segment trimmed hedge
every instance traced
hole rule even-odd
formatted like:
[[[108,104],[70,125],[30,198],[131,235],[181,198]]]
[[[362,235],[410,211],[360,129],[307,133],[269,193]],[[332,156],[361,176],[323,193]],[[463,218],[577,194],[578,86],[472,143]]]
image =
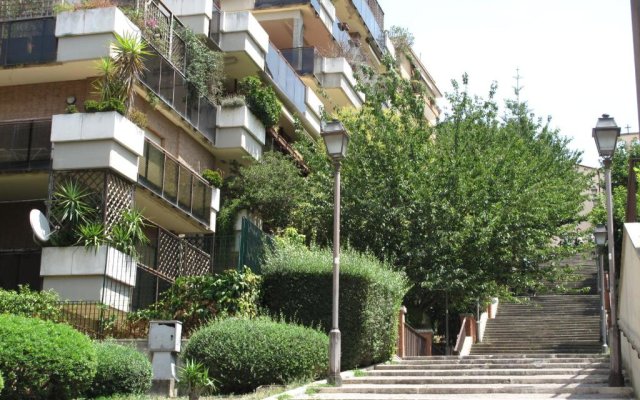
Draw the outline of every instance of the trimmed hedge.
[[[96,371],[96,354],[91,340],[87,337],[69,326],[33,318],[3,314],[0,318],[0,370],[4,373],[5,387],[2,392],[2,399],[72,399],[81,396],[91,383]]]
[[[316,378],[324,374],[328,364],[328,336],[312,329],[296,325],[277,322],[265,317],[253,319],[232,318],[215,321],[194,333],[187,344],[183,354],[184,359],[196,361],[208,368],[209,375],[215,382],[220,391],[224,393],[247,393],[262,385],[275,384],[285,384],[296,380]]]
[[[120,345],[115,343],[101,342],[96,342],[94,345],[96,350],[97,358],[97,371],[90,388],[87,392],[88,397],[110,396],[116,394],[144,394],[151,388],[152,380],[152,367],[147,357],[134,348]]]
[[[372,256],[360,254],[352,250],[345,250],[341,253],[339,326],[342,340],[342,369],[349,369],[386,361],[393,355],[396,346],[398,313],[403,298],[408,288],[408,281],[403,273],[393,271],[389,265],[380,262]],[[263,268],[263,304],[273,315],[281,315],[288,320],[294,320],[306,326],[319,326],[327,333],[331,327],[332,289],[332,252],[328,249],[309,248],[280,241],[276,250],[269,254]]]
[[[59,321],[61,317],[61,309],[58,294],[51,290],[39,292],[30,290],[28,286],[20,286],[18,291],[0,289],[0,314],[8,314],[19,315],[27,317],[35,317],[48,320]]]

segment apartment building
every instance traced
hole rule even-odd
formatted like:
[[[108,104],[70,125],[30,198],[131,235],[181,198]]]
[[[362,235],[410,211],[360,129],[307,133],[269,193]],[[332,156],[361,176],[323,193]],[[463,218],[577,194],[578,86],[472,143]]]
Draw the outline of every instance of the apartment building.
[[[205,168],[230,173],[233,163],[246,164],[259,159],[267,149],[287,153],[304,168],[304,161],[291,145],[299,136],[298,122],[307,136],[319,139],[323,110],[330,113],[342,107],[361,107],[365,99],[357,90],[353,67],[364,62],[382,72],[382,56],[395,53],[384,27],[384,13],[375,0],[114,0],[112,4],[54,12],[60,0],[0,0],[0,222],[0,287],[12,289],[25,284],[38,289],[54,289],[66,300],[80,302],[85,314],[106,310],[121,313],[147,306],[180,275],[196,275],[235,266],[235,260],[216,261],[215,236],[221,193],[201,176]],[[137,261],[108,245],[95,251],[76,246],[44,246],[33,239],[29,211],[36,208],[49,215],[55,195],[71,181],[91,196],[97,217],[107,233],[122,220],[124,211],[138,208],[149,224],[143,229],[150,242],[139,248]],[[224,92],[235,93],[239,80],[253,75],[274,89],[283,106],[278,124],[268,128],[245,106],[223,107],[206,96],[196,95],[186,76],[189,62],[181,32],[189,28],[212,49],[223,52],[225,69]],[[143,130],[118,112],[86,112],[83,103],[95,97],[96,63],[104,57],[111,57],[116,34],[143,38],[151,54],[144,59],[146,70],[135,86],[134,106],[149,120]],[[418,57],[401,64],[410,76],[420,76],[433,99],[442,96]],[[239,251],[242,232],[258,228],[238,218],[238,232],[231,245]],[[440,112],[433,100],[424,115],[433,122]],[[126,8],[135,10],[135,22]]]

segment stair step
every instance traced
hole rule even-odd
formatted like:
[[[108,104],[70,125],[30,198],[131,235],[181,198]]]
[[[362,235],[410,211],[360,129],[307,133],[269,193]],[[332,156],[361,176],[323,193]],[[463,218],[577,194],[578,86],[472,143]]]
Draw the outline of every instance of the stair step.
[[[546,384],[578,383],[585,384],[606,384],[608,381],[608,374],[597,374],[595,375],[584,374],[580,375],[539,375],[533,376],[519,375],[515,376],[509,375],[500,376],[490,375],[483,375],[477,376],[473,375],[457,376],[369,376],[347,379],[342,380],[344,385],[355,384],[398,385],[419,385],[464,384],[480,384],[485,385],[500,384],[504,385],[519,384],[527,384],[531,385]]]
[[[601,367],[603,368],[551,368],[529,369],[516,368],[494,369],[472,369],[452,371],[444,369],[428,370],[373,370],[365,372],[367,377],[378,376],[398,376],[402,377],[411,376],[451,376],[455,374],[457,376],[509,376],[507,375],[518,376],[523,375],[530,376],[547,375],[551,374],[576,376],[581,375],[609,375],[609,368]]]
[[[586,383],[560,383],[558,384],[541,384],[537,385],[527,384],[454,384],[432,385],[408,384],[345,384],[339,387],[325,387],[319,388],[319,393],[362,393],[391,394],[475,394],[504,393],[521,394],[525,393],[554,394],[566,393],[593,394],[610,394],[631,396],[633,392],[630,387],[611,387]]]
[[[313,399],[322,400],[523,400],[522,394],[479,394],[477,393],[468,395],[454,394],[388,394],[366,393],[320,393],[313,395]],[[553,399],[560,400],[564,399],[579,400],[606,400],[633,399],[633,397],[625,392],[620,393],[600,394],[548,393],[550,394],[527,394],[526,400],[542,400]]]

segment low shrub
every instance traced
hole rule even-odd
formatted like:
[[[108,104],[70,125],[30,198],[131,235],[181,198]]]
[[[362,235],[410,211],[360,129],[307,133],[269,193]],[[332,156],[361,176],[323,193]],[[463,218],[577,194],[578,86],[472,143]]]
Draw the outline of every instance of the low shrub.
[[[192,331],[221,314],[225,315],[253,317],[258,314],[261,278],[246,268],[244,271],[228,270],[220,274],[199,276],[190,276],[177,278],[173,286],[160,296],[160,300],[147,309],[129,314],[129,320],[144,324],[152,319],[171,320],[175,319],[181,321],[183,325],[183,334],[188,335]]]
[[[2,399],[14,400],[21,399],[73,399],[82,395],[91,383],[96,371],[96,352],[90,339],[69,326],[33,318],[4,314],[0,316],[0,370],[4,373],[5,386],[2,392]]]
[[[265,317],[253,319],[232,318],[215,321],[194,333],[186,346],[183,354],[184,358],[198,362],[208,368],[209,374],[216,382],[222,393],[243,393],[251,391],[262,385],[275,384],[284,384],[294,381],[319,377],[326,371],[328,362],[328,338],[325,334],[310,328],[278,322]]]
[[[397,338],[397,316],[403,298],[408,288],[408,282],[404,274],[392,270],[390,266],[379,261],[372,256],[360,254],[352,250],[346,250],[341,253],[339,326],[342,334],[342,369],[350,369],[388,360],[394,354]],[[332,292],[332,252],[328,249],[309,249],[301,245],[278,240],[276,250],[269,254],[263,267],[263,304],[273,315],[281,315],[287,320],[295,320],[306,326],[320,326],[324,332],[329,332],[331,326]]]
[[[59,321],[61,317],[61,307],[57,293],[51,290],[39,292],[30,290],[28,286],[20,286],[18,291],[0,289],[0,314],[8,314],[19,315],[27,317],[35,317],[48,320]]]
[[[146,356],[139,352],[134,348],[120,345],[115,343],[103,342],[94,343],[97,356],[97,371],[90,388],[87,393],[88,397],[110,396],[116,394],[142,394],[147,392],[151,388],[152,380],[152,366]]]
[[[115,98],[112,98],[104,101],[86,100],[84,103],[84,108],[86,112],[100,112],[115,111],[123,115],[127,114],[126,113],[126,106],[123,100]]]

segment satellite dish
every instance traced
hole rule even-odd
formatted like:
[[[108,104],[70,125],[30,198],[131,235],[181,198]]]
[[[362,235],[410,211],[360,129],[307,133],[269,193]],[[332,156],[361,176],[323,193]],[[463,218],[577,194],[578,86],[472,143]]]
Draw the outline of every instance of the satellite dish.
[[[45,215],[41,211],[37,209],[32,209],[29,216],[30,224],[35,238],[37,238],[39,242],[47,242],[50,238],[52,233],[49,222]]]

